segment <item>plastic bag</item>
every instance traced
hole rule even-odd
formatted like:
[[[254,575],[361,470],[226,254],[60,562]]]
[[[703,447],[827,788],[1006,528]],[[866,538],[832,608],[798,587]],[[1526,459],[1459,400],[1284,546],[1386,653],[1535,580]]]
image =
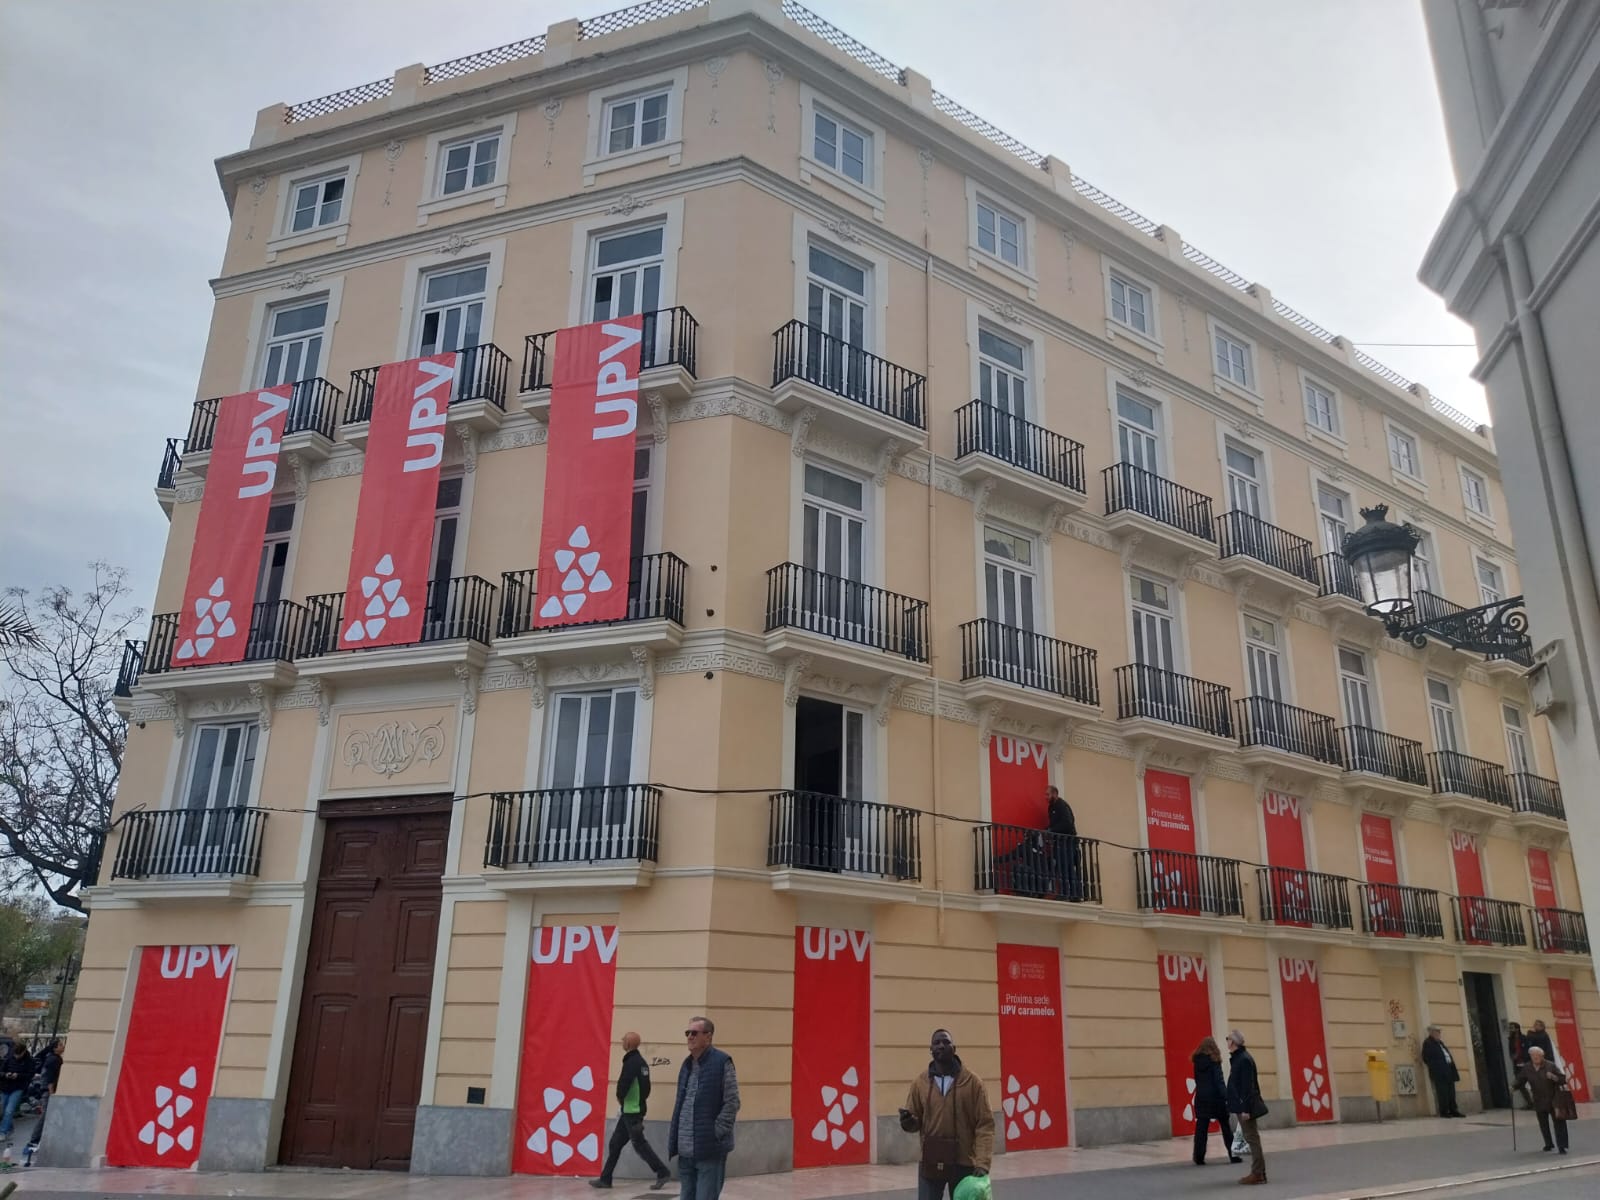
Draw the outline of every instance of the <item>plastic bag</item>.
[[[960,1180],[954,1188],[952,1200],[991,1200],[992,1194],[991,1176],[969,1175]]]
[[[1243,1158],[1251,1152],[1242,1130],[1242,1124],[1235,1127],[1230,1153],[1234,1158]]]

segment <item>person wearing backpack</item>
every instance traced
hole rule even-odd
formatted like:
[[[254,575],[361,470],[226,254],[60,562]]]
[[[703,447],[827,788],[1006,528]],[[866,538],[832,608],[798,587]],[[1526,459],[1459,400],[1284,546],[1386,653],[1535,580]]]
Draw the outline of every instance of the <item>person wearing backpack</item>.
[[[644,1123],[651,1086],[649,1066],[638,1048],[642,1039],[637,1032],[624,1033],[622,1040],[624,1052],[616,1093],[620,1105],[618,1118],[609,1143],[607,1156],[599,1178],[590,1181],[593,1187],[602,1189],[611,1188],[613,1174],[624,1148],[631,1143],[636,1153],[657,1176],[650,1190],[662,1190],[670,1180],[670,1171],[656,1154],[645,1135]]]
[[[1227,1082],[1227,1109],[1237,1116],[1252,1158],[1251,1171],[1238,1182],[1247,1186],[1267,1183],[1264,1154],[1257,1123],[1269,1111],[1260,1093],[1257,1068],[1254,1060],[1245,1047],[1244,1034],[1235,1028],[1229,1032],[1226,1041],[1230,1056],[1230,1070]]]

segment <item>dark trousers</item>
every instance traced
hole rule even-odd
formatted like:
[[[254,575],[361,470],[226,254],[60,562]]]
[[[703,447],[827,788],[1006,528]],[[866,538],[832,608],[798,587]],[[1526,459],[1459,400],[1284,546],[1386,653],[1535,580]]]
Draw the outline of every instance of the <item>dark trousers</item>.
[[[973,1168],[959,1165],[951,1165],[950,1170],[951,1178],[947,1181],[930,1180],[922,1177],[919,1172],[917,1200],[942,1200],[947,1186],[952,1199],[959,1182],[973,1173]]]
[[[1434,1078],[1433,1083],[1438,1102],[1438,1115],[1443,1116],[1452,1116],[1459,1112],[1456,1097],[1456,1081],[1445,1080]]]
[[[1210,1126],[1214,1121],[1219,1127],[1224,1145],[1225,1154],[1232,1159],[1232,1126],[1228,1115],[1225,1111],[1205,1115],[1197,1114],[1194,1138],[1193,1159],[1197,1164],[1204,1163],[1206,1157]]]
[[[645,1135],[643,1117],[637,1114],[620,1114],[610,1139],[607,1157],[600,1176],[603,1181],[610,1182],[623,1150],[630,1142],[637,1154],[655,1174],[658,1179],[671,1173],[652,1148]]]
[[[1545,1148],[1550,1148],[1552,1144],[1552,1138],[1550,1124],[1554,1122],[1554,1145],[1560,1150],[1565,1151],[1568,1147],[1567,1121],[1553,1117],[1550,1113],[1539,1111],[1536,1115]]]

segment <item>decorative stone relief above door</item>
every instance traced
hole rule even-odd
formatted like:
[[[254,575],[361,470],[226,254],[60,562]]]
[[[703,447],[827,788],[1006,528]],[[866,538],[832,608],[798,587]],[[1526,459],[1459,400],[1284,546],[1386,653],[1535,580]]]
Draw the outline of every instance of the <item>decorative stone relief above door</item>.
[[[454,777],[459,719],[456,704],[338,714],[329,761],[328,791],[391,789],[411,791],[450,786]]]

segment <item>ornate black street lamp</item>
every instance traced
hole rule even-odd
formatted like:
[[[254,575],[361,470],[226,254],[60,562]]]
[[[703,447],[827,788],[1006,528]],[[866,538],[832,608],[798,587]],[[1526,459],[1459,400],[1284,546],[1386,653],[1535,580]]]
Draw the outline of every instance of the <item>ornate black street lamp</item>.
[[[1517,596],[1476,607],[1442,612],[1420,612],[1413,594],[1413,563],[1422,536],[1411,524],[1397,525],[1387,520],[1387,505],[1360,510],[1366,522],[1360,530],[1344,535],[1343,552],[1353,571],[1366,612],[1383,620],[1388,635],[1422,648],[1431,637],[1460,650],[1484,654],[1488,659],[1508,659],[1526,664],[1531,662],[1531,644],[1523,596]]]

